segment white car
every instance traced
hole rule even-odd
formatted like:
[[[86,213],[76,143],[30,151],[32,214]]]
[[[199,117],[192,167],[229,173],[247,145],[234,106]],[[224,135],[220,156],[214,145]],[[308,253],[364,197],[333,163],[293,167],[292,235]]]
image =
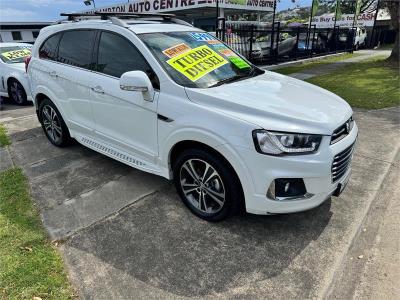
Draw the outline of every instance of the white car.
[[[354,30],[353,45],[355,50],[358,50],[360,46],[361,47],[366,45],[367,37],[367,32],[365,28],[363,27],[356,27],[355,32]],[[341,33],[338,38],[339,42],[343,43],[347,43],[347,41],[349,33]]]
[[[365,28],[363,27],[357,27],[355,34],[354,45],[356,51],[357,49],[358,51],[359,47],[364,46],[366,45],[367,37],[367,32]]]
[[[26,73],[24,60],[31,55],[31,51],[32,45],[25,43],[0,43],[0,96],[6,97],[10,97],[13,101],[19,105],[25,105],[28,101],[32,101],[32,97],[30,95],[30,90],[27,75]]]
[[[103,14],[111,20],[91,20],[65,23],[44,28],[35,43],[28,69],[33,99],[44,131],[51,143],[57,146],[66,146],[71,138],[92,149],[138,169],[174,180],[179,195],[191,211],[201,218],[212,221],[221,220],[243,207],[251,214],[269,214],[297,212],[318,206],[332,195],[338,195],[346,185],[351,171],[350,165],[358,130],[349,104],[338,96],[308,83],[257,68],[209,34],[167,16],[125,19]]]

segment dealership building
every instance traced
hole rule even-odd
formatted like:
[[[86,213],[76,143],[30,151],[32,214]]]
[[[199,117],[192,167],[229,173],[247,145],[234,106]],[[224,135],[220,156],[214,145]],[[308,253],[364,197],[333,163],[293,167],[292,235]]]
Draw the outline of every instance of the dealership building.
[[[188,22],[197,27],[210,31],[215,30],[217,11],[217,5],[218,3],[219,17],[225,17],[230,15],[245,14],[254,14],[258,15],[268,13],[273,13],[274,9],[274,0],[219,0],[219,2],[212,0],[140,0],[122,3],[104,7],[97,8],[96,11],[101,12],[136,13],[171,13]],[[94,12],[94,9],[85,11],[89,13]]]
[[[0,42],[18,42],[33,43],[36,39],[39,34],[40,29],[47,26],[51,24],[51,22],[0,22]]]

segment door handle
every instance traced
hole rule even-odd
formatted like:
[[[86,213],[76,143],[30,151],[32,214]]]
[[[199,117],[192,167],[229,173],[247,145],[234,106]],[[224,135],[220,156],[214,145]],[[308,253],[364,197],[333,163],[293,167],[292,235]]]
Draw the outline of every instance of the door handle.
[[[91,87],[91,90],[95,92],[100,94],[104,94],[105,93],[102,87],[100,86],[94,86],[96,87]]]
[[[50,73],[49,71],[49,75],[52,77],[53,77],[57,78],[58,76],[56,72],[55,71],[51,71]]]

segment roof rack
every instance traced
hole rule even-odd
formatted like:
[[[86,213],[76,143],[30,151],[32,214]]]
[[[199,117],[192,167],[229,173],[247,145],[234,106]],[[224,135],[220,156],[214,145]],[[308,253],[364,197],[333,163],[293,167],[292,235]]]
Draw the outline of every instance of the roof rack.
[[[113,24],[124,27],[129,27],[130,25],[123,20],[135,19],[133,20],[141,19],[145,19],[149,21],[156,21],[150,19],[155,18],[161,18],[163,22],[174,23],[194,27],[189,23],[184,21],[176,18],[174,14],[150,13],[128,13],[102,12],[86,13],[61,13],[60,16],[67,17],[67,21],[71,21],[75,22],[87,19],[93,19],[110,20]],[[61,23],[66,20],[61,20],[56,23]]]

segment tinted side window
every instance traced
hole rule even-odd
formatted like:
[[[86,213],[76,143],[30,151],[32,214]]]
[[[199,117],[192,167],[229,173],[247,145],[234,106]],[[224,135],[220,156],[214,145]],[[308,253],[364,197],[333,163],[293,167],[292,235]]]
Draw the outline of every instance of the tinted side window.
[[[67,64],[83,68],[90,69],[92,58],[92,50],[94,41],[95,33],[94,31],[82,30],[77,30],[73,31],[65,31],[59,44],[59,48],[57,61]]]
[[[119,78],[124,73],[130,71],[136,71],[136,70],[145,72],[149,76],[154,88],[159,89],[159,82],[156,75],[142,55],[132,43],[119,35],[107,32],[102,32],[99,43],[97,66],[97,71]]]
[[[43,59],[56,60],[57,52],[57,46],[61,36],[61,33],[54,35],[47,39],[42,45],[39,50],[39,57]]]

